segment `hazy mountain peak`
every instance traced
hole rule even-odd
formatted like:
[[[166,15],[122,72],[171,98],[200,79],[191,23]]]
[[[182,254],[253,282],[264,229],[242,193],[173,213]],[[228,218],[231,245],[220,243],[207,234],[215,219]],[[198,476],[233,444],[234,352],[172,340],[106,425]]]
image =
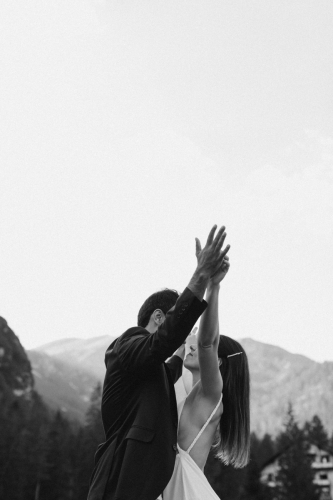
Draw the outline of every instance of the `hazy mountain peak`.
[[[78,338],[65,338],[57,340],[41,345],[34,349],[36,351],[40,351],[51,354],[55,354],[63,352],[72,348],[76,348],[82,346],[97,346],[101,344],[107,343],[108,339],[112,339],[113,338],[105,334],[104,336],[94,337],[86,339]]]
[[[94,337],[86,339],[74,338],[61,339],[41,346],[32,350],[40,353],[44,353],[48,355],[61,360],[79,367],[91,373],[96,377],[100,378],[104,377],[105,370],[104,359],[104,355],[107,348],[114,339],[115,338],[104,334],[104,336]]]

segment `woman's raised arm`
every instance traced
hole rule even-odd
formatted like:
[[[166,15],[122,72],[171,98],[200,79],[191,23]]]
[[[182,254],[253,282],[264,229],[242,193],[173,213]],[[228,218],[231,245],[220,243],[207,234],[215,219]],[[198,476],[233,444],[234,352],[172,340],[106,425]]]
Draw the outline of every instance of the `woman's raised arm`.
[[[199,362],[201,383],[203,395],[209,399],[216,401],[221,395],[223,384],[219,368],[218,350],[219,340],[219,327],[218,304],[220,283],[228,272],[230,266],[228,257],[226,256],[221,266],[215,274],[210,280],[207,290],[206,300],[208,304],[207,308],[201,317],[198,335],[198,356]]]

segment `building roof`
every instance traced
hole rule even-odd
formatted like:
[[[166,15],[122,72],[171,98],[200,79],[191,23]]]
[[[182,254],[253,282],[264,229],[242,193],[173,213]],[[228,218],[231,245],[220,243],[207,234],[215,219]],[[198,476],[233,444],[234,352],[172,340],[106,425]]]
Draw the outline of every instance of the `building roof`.
[[[288,445],[274,454],[274,455],[264,462],[264,463],[261,467],[261,471],[263,470],[269,465],[273,463],[291,447],[294,445]],[[314,443],[311,443],[310,441],[309,445],[317,446],[315,447],[320,451],[327,453],[331,456],[333,456],[329,449],[323,448],[319,448],[319,446]]]

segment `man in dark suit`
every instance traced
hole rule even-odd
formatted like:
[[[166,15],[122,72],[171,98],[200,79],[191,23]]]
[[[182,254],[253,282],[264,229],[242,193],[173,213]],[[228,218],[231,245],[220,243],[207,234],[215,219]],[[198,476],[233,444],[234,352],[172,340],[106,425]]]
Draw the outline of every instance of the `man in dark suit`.
[[[229,247],[222,249],[226,234],[223,226],[215,236],[216,226],[210,231],[205,248],[201,249],[200,241],[196,238],[197,267],[186,289],[179,297],[175,291],[165,290],[155,293],[147,299],[139,311],[138,326],[129,329],[109,346],[105,356],[106,370],[102,401],[102,416],[106,439],[98,448],[88,496],[88,500],[156,500],[168,483],[173,471],[177,449],[177,430],[178,420],[174,384],[182,373],[182,345],[207,305],[203,299],[209,278],[221,265]]]

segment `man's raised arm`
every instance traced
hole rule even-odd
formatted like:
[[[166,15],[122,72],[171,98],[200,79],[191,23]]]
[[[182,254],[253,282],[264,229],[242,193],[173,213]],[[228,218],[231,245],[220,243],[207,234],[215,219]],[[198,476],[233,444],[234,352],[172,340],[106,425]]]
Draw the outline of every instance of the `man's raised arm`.
[[[147,335],[147,331],[140,328],[132,329],[132,335],[125,334],[119,340],[117,350],[119,358],[124,369],[132,372],[138,370],[148,368],[152,365],[162,363],[168,358],[180,347],[207,306],[203,298],[209,279],[221,265],[225,256],[229,250],[229,244],[222,252],[222,248],[226,235],[224,225],[214,237],[217,228],[216,224],[209,233],[205,247],[201,249],[200,241],[196,238],[196,254],[198,262],[196,269],[187,287],[178,299],[174,307],[166,313],[165,319],[155,332]]]

